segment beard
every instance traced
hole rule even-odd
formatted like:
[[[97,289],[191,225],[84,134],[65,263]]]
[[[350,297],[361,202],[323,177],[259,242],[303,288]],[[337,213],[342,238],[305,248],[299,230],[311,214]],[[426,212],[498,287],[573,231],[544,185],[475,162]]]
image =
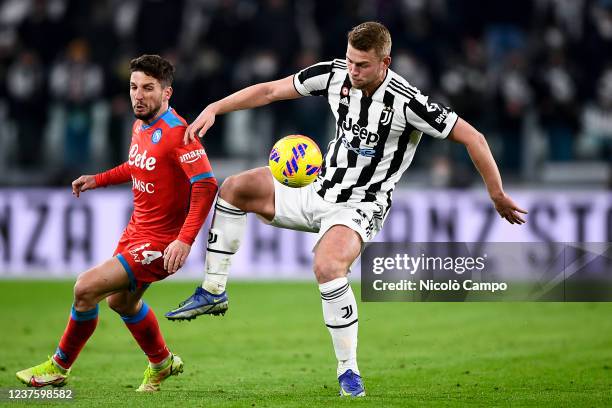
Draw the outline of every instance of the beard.
[[[161,107],[161,100],[160,103],[151,107],[150,109],[144,109],[137,113],[136,108],[136,106],[133,107],[134,113],[135,118],[139,119],[145,122],[149,121],[157,115]]]

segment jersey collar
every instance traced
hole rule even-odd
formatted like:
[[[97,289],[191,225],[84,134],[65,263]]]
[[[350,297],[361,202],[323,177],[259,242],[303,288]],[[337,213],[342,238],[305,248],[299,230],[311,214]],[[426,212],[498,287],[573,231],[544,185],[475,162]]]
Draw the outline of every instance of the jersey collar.
[[[360,90],[362,97],[373,99],[377,93],[380,89],[385,88],[390,78],[389,72],[389,68],[388,67],[385,73],[385,77],[383,80],[374,90],[369,96],[366,96],[364,92]]]
[[[173,110],[172,106],[171,108],[170,106],[165,112],[152,122],[149,124],[148,125],[143,123],[141,126],[141,130],[146,130],[150,128],[156,124],[159,120],[170,114]]]

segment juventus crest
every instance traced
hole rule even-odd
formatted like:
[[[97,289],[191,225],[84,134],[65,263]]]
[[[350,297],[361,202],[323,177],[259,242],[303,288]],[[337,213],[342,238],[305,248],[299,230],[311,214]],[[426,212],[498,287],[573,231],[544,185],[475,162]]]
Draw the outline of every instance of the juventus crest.
[[[386,126],[392,121],[394,113],[394,109],[390,106],[385,106],[385,107],[382,112],[381,119],[380,121],[381,125]]]

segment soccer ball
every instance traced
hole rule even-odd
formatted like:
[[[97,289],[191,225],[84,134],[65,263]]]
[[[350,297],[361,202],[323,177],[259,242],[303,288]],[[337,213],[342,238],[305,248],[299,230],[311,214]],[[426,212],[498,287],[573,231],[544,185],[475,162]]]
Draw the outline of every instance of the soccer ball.
[[[269,167],[274,177],[281,183],[287,186],[296,188],[306,186],[315,180],[321,168],[322,162],[322,157],[320,149],[312,139],[302,135],[289,135],[277,141],[270,152],[269,161]]]

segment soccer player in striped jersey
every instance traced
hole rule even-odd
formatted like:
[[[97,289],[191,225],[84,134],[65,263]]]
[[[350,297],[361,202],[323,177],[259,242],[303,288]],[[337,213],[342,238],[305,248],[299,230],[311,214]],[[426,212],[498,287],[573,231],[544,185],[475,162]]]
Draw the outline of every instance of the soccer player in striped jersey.
[[[314,273],[319,284],[324,320],[329,330],[338,362],[337,369],[341,395],[364,396],[365,391],[356,359],[358,317],[356,300],[347,279],[349,268],[359,255],[364,245],[380,231],[390,208],[395,185],[410,164],[422,135],[451,140],[465,145],[488,190],[491,199],[500,216],[512,224],[522,224],[524,220],[519,213],[524,213],[503,190],[500,174],[484,136],[449,108],[431,100],[390,68],[391,37],[385,26],[375,22],[366,22],[355,27],[349,32],[346,58],[316,64],[284,79],[250,86],[206,107],[187,130],[186,137],[193,139],[197,133],[201,138],[214,123],[216,115],[265,105],[275,101],[311,96],[320,96],[326,99],[336,119],[336,131],[329,143],[322,169],[315,183],[300,189],[288,188],[276,181],[267,167],[258,168],[227,178],[221,187],[209,240],[204,282],[183,305],[165,315],[172,320],[189,319],[201,314],[216,313],[227,307],[226,283],[231,257],[238,249],[248,212],[255,213],[274,226],[318,233],[318,240],[314,250]]]
[[[184,145],[183,139],[187,124],[169,105],[174,68],[168,61],[156,55],[144,55],[131,61],[130,96],[136,120],[132,129],[132,140],[127,161],[111,170],[95,175],[83,175],[72,183],[73,194],[78,197],[83,191],[131,181],[134,198],[134,211],[112,258],[80,275],[74,287],[74,301],[68,323],[54,355],[46,362],[17,373],[17,378],[28,386],[41,387],[48,385],[59,386],[66,384],[72,365],[96,327],[98,319],[98,303],[105,298],[110,308],[119,314],[134,338],[150,361],[138,392],[158,391],[163,380],[183,371],[183,363],[180,357],[170,352],[160,331],[155,314],[141,299],[148,286],[176,272],[185,262],[192,244],[208,213],[217,191],[217,184],[202,145],[196,140]]]

